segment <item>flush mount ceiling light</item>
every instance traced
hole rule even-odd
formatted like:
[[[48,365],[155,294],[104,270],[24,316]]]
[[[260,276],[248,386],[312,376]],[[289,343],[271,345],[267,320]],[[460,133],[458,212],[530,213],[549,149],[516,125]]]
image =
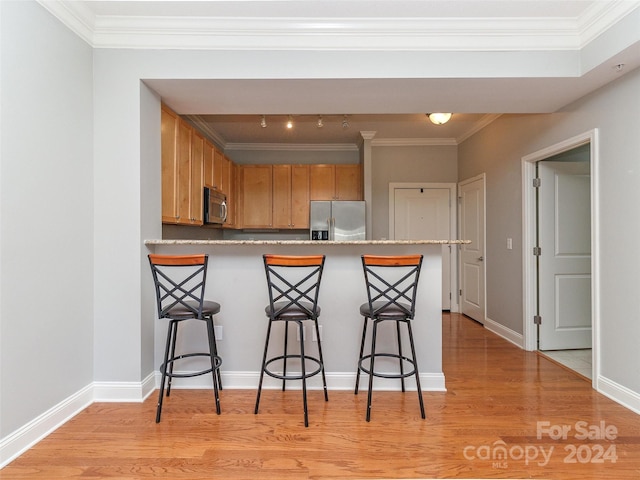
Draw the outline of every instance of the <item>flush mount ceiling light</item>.
[[[267,126],[265,115],[262,115],[260,123],[260,125],[262,128],[266,128]]]
[[[291,115],[289,115],[288,118],[286,125],[287,130],[288,129],[292,129],[293,127],[293,123]]]
[[[437,125],[441,125],[447,123],[450,119],[452,115],[452,113],[428,113],[427,115],[429,119],[433,124]]]

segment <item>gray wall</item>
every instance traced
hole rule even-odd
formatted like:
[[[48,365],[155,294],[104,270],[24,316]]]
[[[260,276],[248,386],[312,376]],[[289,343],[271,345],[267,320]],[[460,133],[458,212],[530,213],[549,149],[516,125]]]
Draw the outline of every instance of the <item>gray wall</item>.
[[[372,151],[372,206],[372,238],[376,239],[389,237],[389,183],[399,182],[414,183],[456,183],[458,178],[457,169],[457,146],[407,146],[401,147],[373,146]]]
[[[0,117],[1,130],[0,185],[0,437],[4,437],[91,384],[93,380],[93,163],[92,139],[93,135],[92,49],[35,2],[0,2],[0,58],[1,62]]]
[[[598,128],[600,168],[596,175],[600,182],[593,214],[599,221],[599,241],[600,275],[595,280],[600,286],[600,351],[601,373],[607,382],[623,386],[635,392],[640,392],[640,351],[637,347],[637,340],[640,336],[640,306],[637,301],[637,270],[640,263],[640,252],[635,246],[640,234],[640,217],[636,213],[640,198],[637,182],[640,174],[640,137],[638,130],[640,119],[640,73],[638,69],[551,115],[513,115],[503,116],[462,144],[459,149],[459,176],[462,180],[486,171],[487,187],[487,313],[489,318],[521,334],[523,330],[522,253],[522,208],[521,163],[522,157],[593,129]],[[505,237],[513,237],[513,251],[506,252]]]

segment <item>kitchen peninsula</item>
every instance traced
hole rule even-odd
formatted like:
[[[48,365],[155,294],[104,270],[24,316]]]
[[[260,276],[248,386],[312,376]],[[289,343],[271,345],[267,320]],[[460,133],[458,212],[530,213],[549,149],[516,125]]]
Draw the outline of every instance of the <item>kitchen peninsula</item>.
[[[413,324],[422,389],[434,391],[445,390],[445,380],[442,368],[441,281],[441,245],[446,244],[460,244],[469,242],[458,240],[368,240],[340,242],[297,240],[145,240],[148,253],[167,254],[182,254],[205,253],[209,255],[206,297],[221,304],[221,311],[215,318],[219,353],[223,360],[222,377],[224,388],[253,388],[257,386],[267,322],[264,310],[268,300],[262,255],[267,253],[293,255],[325,254],[326,258],[319,299],[321,310],[319,321],[329,390],[351,390],[354,386],[362,324],[359,307],[366,299],[361,260],[361,254],[389,255],[420,254],[424,256],[417,297],[416,314]],[[206,336],[195,324],[179,341],[193,349],[206,351]],[[156,319],[155,350],[155,365],[160,365],[166,332],[166,324]],[[395,331],[381,330],[378,335],[380,348],[391,352],[395,342]],[[395,390],[400,388],[400,381],[375,378],[374,389]],[[181,384],[194,388],[211,386],[208,376],[185,379]],[[320,387],[317,376],[308,383],[310,388]],[[274,387],[280,383],[271,378],[271,385],[265,381],[265,387]],[[309,329],[306,341],[310,343],[316,341]],[[195,370],[201,365],[195,364],[184,369]],[[408,388],[416,387],[407,379]],[[389,363],[389,370],[398,367]],[[300,388],[293,383],[290,388]]]

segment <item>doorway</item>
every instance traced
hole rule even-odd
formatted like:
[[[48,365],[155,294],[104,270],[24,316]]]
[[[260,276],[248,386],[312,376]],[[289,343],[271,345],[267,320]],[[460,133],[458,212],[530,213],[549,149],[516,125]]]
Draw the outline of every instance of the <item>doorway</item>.
[[[454,208],[456,196],[456,185],[447,183],[389,183],[389,239],[415,240],[419,239],[442,240],[456,239],[456,209]],[[442,310],[458,312],[457,279],[457,256],[450,245],[442,245]]]
[[[597,299],[597,217],[594,210],[597,180],[597,132],[593,130],[523,158],[524,215],[523,219],[524,293],[524,341],[526,350],[536,350],[592,379],[594,386],[597,375],[597,338],[598,334]]]

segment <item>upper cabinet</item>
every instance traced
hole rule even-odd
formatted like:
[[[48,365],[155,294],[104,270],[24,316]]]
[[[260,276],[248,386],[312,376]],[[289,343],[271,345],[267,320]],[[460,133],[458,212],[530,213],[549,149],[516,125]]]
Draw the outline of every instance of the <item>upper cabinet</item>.
[[[309,225],[309,165],[297,165],[279,164],[277,165],[243,165],[238,167],[239,171],[238,195],[241,199],[240,204],[241,220],[238,220],[238,228],[306,229]]]
[[[241,228],[272,228],[272,165],[242,165],[240,168],[239,182],[240,216],[239,223]]]
[[[337,164],[335,165],[324,164],[320,165],[310,165],[309,195],[311,200],[362,200],[363,196],[362,190],[362,178],[361,165],[357,164]]]
[[[361,200],[363,196],[361,164],[271,165],[236,165],[198,131],[163,104],[161,112],[162,209],[162,222],[169,224],[203,226],[204,214],[203,195],[205,186],[223,193],[227,196],[228,216],[223,228],[305,229],[309,227],[309,200]]]
[[[273,228],[280,228],[299,229],[308,228],[309,224],[309,165],[272,165],[273,192]]]
[[[162,172],[162,223],[199,226],[204,224],[204,200],[203,195],[205,186],[227,194],[228,216],[226,227],[234,228],[236,221],[236,182],[235,165],[201,134],[169,108],[163,105],[161,112],[161,150]]]
[[[225,228],[237,228],[237,169],[235,164],[230,159],[223,155],[223,159],[221,171],[221,187],[227,198],[227,220],[224,225]]]
[[[189,225],[203,225],[203,201],[202,197],[204,138],[195,132],[192,128],[169,109],[163,106],[161,114],[161,146],[162,176],[162,222],[167,223]]]

